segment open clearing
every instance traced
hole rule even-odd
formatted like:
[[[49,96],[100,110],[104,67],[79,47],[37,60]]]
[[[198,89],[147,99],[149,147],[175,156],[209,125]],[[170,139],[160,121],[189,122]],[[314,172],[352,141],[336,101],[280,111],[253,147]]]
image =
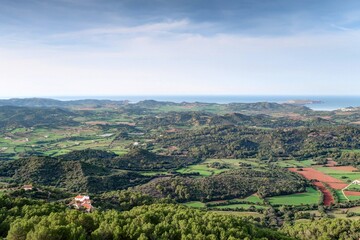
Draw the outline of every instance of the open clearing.
[[[260,218],[264,216],[263,214],[256,212],[247,212],[231,211],[221,211],[215,210],[217,211],[210,211],[212,212],[223,215],[231,215],[247,217],[251,216],[254,217],[260,217]]]
[[[227,205],[215,206],[212,208],[221,209],[236,209],[240,208],[245,209],[249,209],[251,207],[255,207],[257,209],[265,209],[269,207],[265,206],[255,205],[247,204],[231,204]]]
[[[302,168],[302,171],[298,171],[298,169],[294,168],[289,168],[290,171],[295,172],[305,177],[306,179],[311,180],[315,180],[326,183],[332,188],[337,189],[341,189],[345,188],[348,184],[334,177],[328,175],[316,169],[312,168]]]
[[[307,160],[303,160],[301,161],[295,160],[286,160],[278,161],[277,164],[278,166],[288,168],[295,168],[310,167],[316,163],[311,159]]]
[[[353,172],[358,169],[352,167],[346,166],[336,166],[334,167],[322,167],[308,168],[304,168],[300,171],[296,168],[289,168],[289,170],[297,173],[303,176],[309,180],[314,180],[319,181],[313,183],[324,193],[324,204],[328,205],[334,202],[334,200],[330,193],[321,182],[328,184],[332,188],[336,190],[341,190],[348,186],[349,182],[360,179],[360,172]],[[360,192],[356,191],[344,191],[345,194],[349,199],[351,201],[360,199]],[[337,196],[340,202],[346,202],[347,200],[341,191],[337,191]]]
[[[192,201],[190,202],[184,203],[185,206],[196,208],[201,208],[206,207],[205,203],[199,202],[201,201]]]
[[[194,173],[198,172],[201,176],[209,176],[223,172],[235,169],[237,169],[241,168],[240,164],[248,164],[249,166],[253,166],[256,167],[260,164],[255,161],[250,159],[243,160],[245,159],[208,159],[204,161],[203,162],[185,167],[178,170],[176,171],[184,174],[189,173]],[[223,168],[219,169],[210,167],[210,163],[211,164],[216,162],[219,163],[223,165]]]
[[[317,167],[315,168],[316,170],[326,174],[343,182],[349,182],[360,179],[360,172],[353,172],[358,170],[350,166],[338,166],[336,167]]]
[[[332,196],[330,191],[324,186],[322,182],[324,182],[328,184],[332,184],[333,188],[338,189],[342,189],[348,185],[345,183],[343,183],[339,180],[329,176],[323,173],[312,168],[303,168],[302,171],[298,171],[298,169],[294,168],[289,168],[290,171],[295,172],[303,176],[309,180],[317,180],[313,184],[322,192],[324,197],[323,201],[324,205],[328,206],[332,203],[334,203],[334,201],[333,196]]]
[[[299,193],[287,195],[278,196],[267,198],[271,204],[282,205],[293,205],[314,204],[318,204],[320,196],[320,192],[315,189],[311,187],[308,187],[304,193]]]

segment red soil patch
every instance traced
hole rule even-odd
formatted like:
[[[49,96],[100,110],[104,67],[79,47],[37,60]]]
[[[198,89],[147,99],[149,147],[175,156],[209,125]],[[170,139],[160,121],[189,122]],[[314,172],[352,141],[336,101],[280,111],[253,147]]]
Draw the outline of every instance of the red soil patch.
[[[333,167],[337,165],[337,162],[336,162],[332,160],[327,160],[326,166],[329,167]]]
[[[172,128],[167,130],[164,132],[171,133],[175,133],[179,131],[179,130],[175,128]]]
[[[336,166],[332,167],[328,167],[331,169],[337,170],[341,171],[350,172],[358,171],[358,169],[354,167],[350,166]]]
[[[334,203],[334,201],[333,197],[330,191],[327,189],[326,188],[321,182],[316,182],[312,183],[323,193],[323,204],[326,206],[332,205],[330,204]]]
[[[178,147],[174,146],[171,146],[167,148],[171,151],[179,150],[178,149]]]
[[[352,191],[344,191],[345,195],[350,196],[360,196],[360,192]]]
[[[327,206],[334,202],[333,196],[332,196],[330,190],[326,189],[322,182],[324,182],[328,184],[331,188],[338,189],[342,189],[348,185],[348,184],[342,182],[342,181],[327,175],[319,171],[312,168],[303,168],[302,167],[303,171],[298,171],[297,168],[289,168],[290,171],[295,172],[301,175],[307,179],[310,180],[317,180],[312,184],[316,186],[317,186],[319,190],[323,193],[324,198],[323,203]]]
[[[303,168],[302,167],[303,171],[297,171],[297,168],[289,168],[290,171],[295,172],[305,177],[306,179],[311,180],[316,180],[318,181],[327,183],[331,188],[337,189],[341,189],[345,188],[348,184],[345,183],[340,180],[325,174],[324,173],[319,171],[312,168]]]

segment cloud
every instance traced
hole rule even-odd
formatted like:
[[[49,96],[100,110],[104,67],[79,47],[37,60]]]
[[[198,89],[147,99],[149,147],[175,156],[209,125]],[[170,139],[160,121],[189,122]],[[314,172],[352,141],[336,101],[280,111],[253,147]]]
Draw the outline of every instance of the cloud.
[[[58,34],[50,36],[53,38],[61,38],[82,37],[90,36],[109,35],[114,35],[137,34],[150,34],[168,32],[176,31],[181,30],[185,30],[190,25],[188,20],[182,19],[183,20],[168,21],[139,25],[131,27],[111,27],[95,28],[78,31]]]
[[[289,36],[263,37],[254,37],[231,34],[221,34],[210,36],[187,34],[170,39],[155,35],[143,37],[136,36],[122,40],[120,46],[107,49],[89,47],[75,51],[65,48],[60,49],[38,44],[37,48],[0,49],[0,81],[7,88],[0,88],[0,96],[19,95],[35,96],[64,95],[140,95],[163,94],[316,94],[344,94],[357,93],[360,89],[357,77],[360,73],[358,66],[360,60],[359,35],[354,35],[351,31],[319,34],[302,34]]]
[[[14,2],[10,7],[17,15],[4,14],[0,8],[0,82],[4,87],[0,88],[0,96],[84,95],[173,94],[273,94],[359,93],[360,85],[357,78],[360,74],[358,67],[360,60],[360,32],[357,27],[358,16],[348,11],[350,4],[326,4],[322,1],[307,1],[318,6],[325,6],[314,11],[311,5],[299,7],[300,3],[290,4],[294,1],[226,1],[225,3],[218,1],[203,2],[189,1],[183,7],[180,1],[168,1],[159,8],[161,1],[146,5],[144,1],[112,1],[107,2],[92,0],[90,6],[87,1],[52,0],[51,4],[41,1],[31,1],[39,4],[18,11]]]

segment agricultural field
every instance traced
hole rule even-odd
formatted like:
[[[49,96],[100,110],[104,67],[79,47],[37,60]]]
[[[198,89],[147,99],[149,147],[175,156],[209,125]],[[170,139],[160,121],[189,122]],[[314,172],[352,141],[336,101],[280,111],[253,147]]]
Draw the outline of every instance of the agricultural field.
[[[360,196],[356,196],[348,195],[347,196],[350,201],[353,201],[360,200]],[[345,193],[346,195],[346,192]]]
[[[229,204],[242,203],[247,202],[257,204],[263,204],[264,201],[261,199],[255,194],[254,194],[244,198],[235,198],[227,200],[223,200],[215,201],[206,202],[209,206],[220,203]]]
[[[360,199],[360,185],[351,185],[348,189],[347,187],[352,181],[360,179],[360,173],[356,168],[349,166],[312,166],[314,167],[300,168],[289,168],[289,170],[297,173],[301,175],[310,180],[314,180],[319,181],[313,183],[324,193],[324,202],[327,205],[334,202],[334,198],[326,187],[323,183],[327,184],[327,185],[335,190],[336,196],[340,203],[358,200]],[[343,193],[341,190],[347,188]]]
[[[124,140],[120,141],[116,140],[117,130],[115,129],[103,130],[95,126],[87,126],[71,127],[60,127],[55,129],[39,128],[33,128],[24,130],[23,128],[16,129],[2,133],[0,133],[0,153],[13,154],[15,159],[22,154],[30,154],[35,152],[50,156],[56,156],[64,154],[74,150],[81,150],[89,148],[94,149],[98,149],[111,151],[117,154],[121,155],[127,152],[126,148],[135,142],[143,142],[143,137],[140,135],[135,137],[131,137],[135,140]]]
[[[259,205],[259,204],[263,204],[263,200],[258,197],[259,196],[255,195],[255,194],[245,198],[236,198],[228,200],[226,200],[212,201],[204,203],[199,201],[193,201],[185,203],[183,204],[189,207],[199,208],[210,207],[216,209],[234,209],[241,208],[248,209],[252,206],[253,206],[258,209],[268,208],[267,207]],[[254,203],[253,205],[249,203]]]
[[[243,212],[235,211],[225,211],[211,210],[211,212],[223,215],[230,215],[244,217],[254,217],[263,218],[264,216],[263,214],[256,212],[251,212],[241,211]]]
[[[296,160],[284,160],[276,162],[277,165],[281,167],[290,168],[297,168],[308,167],[312,167],[310,166],[317,164],[311,159],[307,159],[309,160],[304,160],[300,161]]]
[[[246,209],[244,210],[254,207],[257,209],[265,209],[269,208],[267,206],[257,205],[245,204],[239,203],[237,204],[231,204],[218,206],[214,206],[211,208],[218,209]]]
[[[344,195],[341,190],[335,190],[336,196],[338,199],[340,203],[348,202],[348,200]]]
[[[185,174],[188,173],[194,173],[198,172],[201,176],[209,176],[223,172],[235,169],[239,169],[243,167],[242,164],[246,165],[246,167],[258,167],[260,164],[254,159],[206,159],[206,160],[200,163],[194,165],[190,165],[184,168],[177,170],[177,172]],[[210,167],[215,163],[219,163],[221,164],[221,168]]]
[[[183,204],[186,206],[196,208],[202,208],[206,207],[206,204],[199,201],[193,201],[189,202]]]
[[[340,167],[315,167],[315,169],[330,176],[342,181],[342,182],[349,183],[355,180],[359,180],[360,178],[360,172],[352,172],[358,170],[352,167],[344,167],[338,166]]]
[[[314,204],[318,204],[319,202],[320,196],[320,192],[315,189],[311,187],[308,187],[304,193],[299,193],[295,194],[278,196],[267,198],[271,205],[297,205]]]

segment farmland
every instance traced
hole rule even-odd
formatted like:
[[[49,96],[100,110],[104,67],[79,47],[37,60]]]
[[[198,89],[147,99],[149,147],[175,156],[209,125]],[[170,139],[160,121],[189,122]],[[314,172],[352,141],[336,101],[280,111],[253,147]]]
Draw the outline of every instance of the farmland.
[[[358,191],[360,185],[352,185],[348,186],[352,181],[360,179],[360,174],[355,167],[348,166],[315,166],[311,167],[298,169],[294,168],[289,168],[290,171],[296,172],[301,175],[308,179],[318,181],[313,183],[316,186],[321,190],[324,196],[324,204],[328,205],[334,202],[334,197],[340,202],[354,201],[360,199],[360,194]],[[336,196],[333,196],[323,183],[327,184],[330,188],[334,189],[335,194]],[[347,188],[343,193],[341,190]]]
[[[239,169],[243,167],[242,163],[246,165],[246,167],[250,167],[254,166],[255,167],[259,166],[259,164],[256,160],[246,159],[206,159],[206,160],[200,163],[194,165],[190,165],[185,168],[184,168],[177,170],[177,172],[185,174],[192,173],[198,173],[202,176],[209,176],[231,170],[235,169]]]
[[[216,206],[212,208],[219,209],[232,209],[236,210],[237,209],[241,209],[248,210],[253,207],[256,209],[264,209],[268,208],[267,206],[255,205],[247,204],[243,204],[239,203],[237,204],[232,204],[217,206]]]
[[[313,204],[317,204],[319,203],[320,195],[319,191],[311,187],[308,187],[304,193],[299,193],[295,194],[287,195],[273,197],[266,199],[273,205],[298,205]]]

